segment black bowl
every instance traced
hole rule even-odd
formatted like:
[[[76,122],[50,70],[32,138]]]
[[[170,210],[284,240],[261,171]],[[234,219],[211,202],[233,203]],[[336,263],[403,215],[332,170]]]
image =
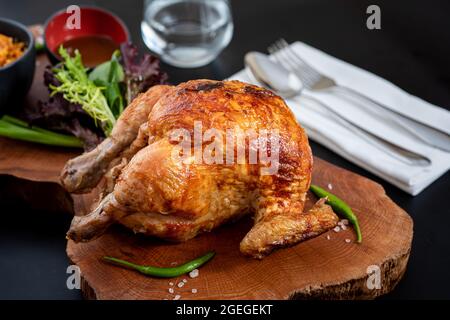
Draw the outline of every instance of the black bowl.
[[[19,107],[26,94],[30,88],[34,76],[36,55],[34,45],[34,38],[28,29],[23,25],[17,22],[4,18],[0,18],[0,33],[25,43],[26,47],[25,52],[15,61],[0,68],[0,115],[8,111],[13,110]]]

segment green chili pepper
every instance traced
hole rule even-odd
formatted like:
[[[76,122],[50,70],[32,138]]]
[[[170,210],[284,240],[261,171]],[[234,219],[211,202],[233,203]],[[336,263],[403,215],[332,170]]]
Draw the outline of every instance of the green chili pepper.
[[[135,270],[143,274],[157,277],[168,278],[176,277],[187,273],[201,266],[207,262],[214,257],[215,253],[214,251],[210,251],[204,255],[186,263],[175,267],[164,268],[160,267],[148,266],[137,265],[133,263],[119,259],[107,256],[103,257],[104,260],[117,265],[127,267],[131,269]]]
[[[362,242],[362,236],[357,217],[356,216],[348,205],[342,200],[336,196],[321,188],[315,185],[311,185],[310,190],[317,196],[321,198],[327,198],[326,203],[330,205],[336,213],[340,214],[344,218],[348,219],[353,226],[357,235],[357,242],[360,243]]]

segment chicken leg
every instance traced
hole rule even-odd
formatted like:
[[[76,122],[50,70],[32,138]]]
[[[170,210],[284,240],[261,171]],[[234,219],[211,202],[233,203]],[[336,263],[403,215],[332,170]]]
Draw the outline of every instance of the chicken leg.
[[[146,92],[137,97],[125,110],[118,120],[110,136],[94,149],[78,157],[68,161],[61,174],[61,181],[63,186],[71,193],[86,193],[96,186],[107,170],[111,161],[118,157],[136,138],[138,134],[140,126],[146,122],[148,116],[154,105],[162,95],[166,94],[170,90],[170,86],[160,85],[153,87]]]

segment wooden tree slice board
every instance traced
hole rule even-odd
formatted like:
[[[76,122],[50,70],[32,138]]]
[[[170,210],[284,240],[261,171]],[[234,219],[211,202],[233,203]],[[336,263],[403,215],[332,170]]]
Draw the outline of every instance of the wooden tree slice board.
[[[413,224],[410,216],[388,198],[380,185],[370,180],[315,158],[313,182],[321,186],[333,185],[332,192],[344,199],[359,217],[364,240],[362,244],[353,243],[355,237],[352,228],[336,233],[332,231],[287,249],[278,250],[261,261],[245,257],[239,251],[239,243],[251,227],[252,221],[248,218],[221,227],[207,234],[203,234],[185,243],[174,244],[133,234],[120,226],[113,227],[104,236],[89,243],[79,244],[69,241],[67,245],[67,253],[72,262],[80,267],[82,275],[82,290],[87,299],[171,299],[175,296],[169,293],[169,282],[177,283],[183,279],[189,280],[181,289],[174,285],[175,294],[180,294],[182,299],[299,299],[308,298],[331,299],[368,299],[390,292],[401,278],[405,271],[410,252],[413,233]],[[0,200],[13,195],[43,210],[66,211],[72,214],[85,214],[95,202],[97,194],[70,196],[59,184],[59,174],[67,160],[77,155],[81,151],[46,146],[0,138]],[[216,250],[217,256],[200,270],[200,277],[193,279],[185,276],[170,280],[152,278],[102,262],[100,257],[109,255],[143,264],[169,266],[173,263],[181,263],[203,254],[209,250]],[[43,70],[48,61],[44,55],[39,55],[34,82],[25,102],[29,104],[45,99],[48,94],[42,83]],[[381,279],[381,289],[369,289],[367,283],[369,266],[378,266]],[[316,200],[313,195],[309,195],[308,207]],[[197,289],[197,294],[191,293],[192,289]],[[351,239],[352,243],[347,243],[345,239]]]
[[[392,290],[404,273],[409,256],[412,237],[412,222],[409,216],[389,199],[381,186],[369,180],[316,158],[313,176],[314,183],[324,186],[332,184],[334,193],[347,201],[359,218],[364,238],[363,244],[354,244],[355,236],[351,228],[337,233],[332,231],[287,249],[278,250],[261,261],[245,257],[239,251],[239,243],[251,227],[251,219],[246,219],[220,227],[210,233],[201,235],[185,243],[175,244],[135,235],[121,227],[114,228],[100,238],[89,243],[79,244],[68,241],[67,252],[70,259],[80,267],[85,283],[84,290],[88,298],[105,299],[173,299],[174,295],[168,292],[170,282],[178,283],[184,279],[189,280],[182,288],[174,287],[176,294],[180,294],[182,299],[273,299],[316,298],[325,299],[372,298]],[[102,262],[100,258],[106,254],[143,264],[169,266],[173,263],[180,264],[210,250],[216,250],[217,256],[200,270],[200,276],[194,279],[184,276],[172,280],[152,278]],[[381,289],[369,289],[366,282],[372,270],[368,266],[380,267]],[[310,194],[309,207],[317,199]],[[198,289],[196,295],[191,292],[192,288]],[[345,239],[351,239],[352,243],[347,243]]]
[[[181,299],[342,299],[370,299],[391,291],[402,277],[408,261],[413,233],[413,224],[410,216],[388,198],[380,185],[370,180],[315,158],[313,182],[324,187],[332,185],[332,192],[344,199],[359,217],[364,239],[362,244],[354,244],[355,234],[351,228],[337,233],[332,231],[292,247],[276,251],[261,261],[245,257],[239,251],[239,243],[253,223],[249,218],[225,225],[209,233],[201,235],[184,243],[175,244],[134,234],[120,226],[113,227],[103,236],[89,243],[77,244],[69,240],[67,247],[67,253],[72,262],[80,267],[82,275],[82,290],[87,299],[173,299],[175,295],[169,293],[169,282],[177,283],[183,279],[189,280],[182,288],[174,286],[175,294],[181,295]],[[22,179],[57,184],[59,173],[66,160],[74,156],[75,152],[57,148],[45,147],[0,138],[0,174],[8,174]],[[100,258],[106,254],[143,264],[166,266],[187,261],[210,250],[216,250],[217,256],[200,270],[200,276],[191,280],[187,275],[174,279],[159,279],[149,277],[105,263]],[[96,195],[92,194],[73,197],[74,211],[78,214],[85,214],[95,201]],[[377,266],[380,272],[381,289],[369,289],[367,282],[369,276],[373,277],[377,275],[370,272],[369,266]],[[317,199],[310,193],[308,203],[309,207]],[[49,203],[56,200],[49,193],[47,197]],[[192,289],[197,289],[197,293],[191,293]],[[352,239],[350,244],[345,239]]]

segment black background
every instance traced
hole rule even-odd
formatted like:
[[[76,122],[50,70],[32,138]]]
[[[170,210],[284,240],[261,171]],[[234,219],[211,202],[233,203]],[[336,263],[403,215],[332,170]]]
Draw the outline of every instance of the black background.
[[[300,40],[339,58],[386,78],[409,92],[437,105],[450,109],[450,2],[446,0],[421,1],[309,0],[233,0],[232,5],[235,28],[233,40],[216,61],[203,68],[189,70],[165,67],[174,83],[196,78],[224,79],[243,68],[243,55],[250,50],[265,51],[267,46],[281,36],[290,42]],[[68,260],[65,254],[65,233],[72,218],[64,214],[32,211],[22,206],[0,203],[0,299],[81,299],[80,291],[69,291],[66,286]],[[391,198],[411,215],[414,221],[414,240],[407,272],[397,288],[382,299],[410,298],[415,299],[450,298],[450,212],[448,205],[450,186],[450,173],[446,174],[416,197],[412,197],[361,169],[313,142],[312,146],[314,154],[333,163],[368,177],[382,184]],[[128,26],[134,42],[144,49],[140,36],[140,23],[142,15],[142,0],[110,1],[52,1],[0,0],[0,16],[14,19],[26,24],[43,23],[50,14],[71,4],[93,4],[107,8],[120,16]],[[366,7],[371,4],[378,4],[381,8],[381,30],[367,30],[366,25]]]

